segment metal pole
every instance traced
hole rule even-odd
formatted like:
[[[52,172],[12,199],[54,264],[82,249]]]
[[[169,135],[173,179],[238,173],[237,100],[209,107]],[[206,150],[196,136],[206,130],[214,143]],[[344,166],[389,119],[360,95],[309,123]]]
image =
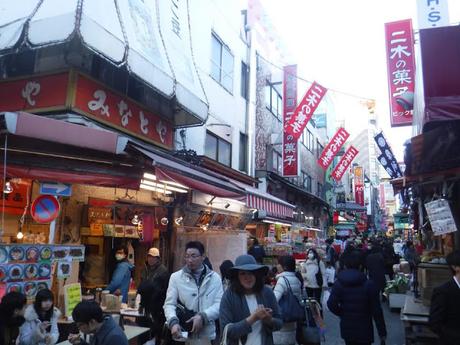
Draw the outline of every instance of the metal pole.
[[[7,148],[8,142],[7,140],[8,136],[6,133],[5,137],[4,152],[3,171],[3,190],[1,191],[2,195],[2,215],[1,222],[0,237],[3,236],[4,232],[4,223],[5,203],[5,195],[4,191],[6,183],[6,174],[7,154]]]

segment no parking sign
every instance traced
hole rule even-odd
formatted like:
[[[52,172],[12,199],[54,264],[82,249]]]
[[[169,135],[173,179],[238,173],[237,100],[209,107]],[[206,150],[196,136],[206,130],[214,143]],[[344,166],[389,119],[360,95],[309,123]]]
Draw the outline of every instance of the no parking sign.
[[[36,222],[41,223],[47,223],[51,222],[56,219],[59,214],[60,209],[60,205],[58,201],[54,196],[47,195],[43,195],[36,198],[33,203],[31,209],[31,213],[32,217]]]

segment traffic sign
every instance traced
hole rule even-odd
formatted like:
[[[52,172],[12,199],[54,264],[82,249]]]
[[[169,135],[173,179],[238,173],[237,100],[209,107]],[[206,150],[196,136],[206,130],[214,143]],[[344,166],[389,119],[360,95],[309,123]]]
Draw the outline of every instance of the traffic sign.
[[[36,222],[41,223],[47,223],[51,222],[56,219],[59,214],[60,209],[60,205],[58,201],[54,196],[47,195],[43,195],[36,198],[33,203],[31,209],[31,213],[32,217]]]
[[[44,182],[40,183],[40,194],[47,195],[53,195],[57,196],[70,197],[72,193],[72,188],[71,184],[67,184],[58,182]]]

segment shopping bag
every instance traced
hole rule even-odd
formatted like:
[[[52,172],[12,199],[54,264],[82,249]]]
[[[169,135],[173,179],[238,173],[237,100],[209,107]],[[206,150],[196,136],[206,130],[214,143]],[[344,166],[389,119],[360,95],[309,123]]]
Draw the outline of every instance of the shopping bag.
[[[329,290],[325,290],[323,293],[322,299],[321,304],[322,302],[322,307],[323,311],[326,310],[328,310],[327,303],[328,300],[330,296],[330,292]]]

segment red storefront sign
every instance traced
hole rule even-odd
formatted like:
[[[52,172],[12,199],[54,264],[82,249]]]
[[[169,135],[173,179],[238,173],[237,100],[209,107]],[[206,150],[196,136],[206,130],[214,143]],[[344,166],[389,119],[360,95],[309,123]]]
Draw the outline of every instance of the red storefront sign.
[[[66,105],[69,76],[69,72],[43,76],[33,76],[22,79],[0,81],[0,111],[17,111],[22,110],[30,112],[42,111],[48,111],[64,109]]]
[[[28,180],[22,179],[20,183],[17,183],[13,181],[9,181],[12,188],[12,193],[1,193],[4,189],[2,180],[0,183],[0,192],[3,196],[4,202],[5,213],[10,214],[18,215],[22,215],[27,204],[28,198],[29,198],[31,182]]]
[[[173,130],[171,124],[149,111],[132,100],[113,91],[99,83],[80,73],[72,72],[64,72],[50,75],[29,77],[18,80],[8,80],[0,82],[0,111],[14,111],[25,110],[36,113],[58,110],[68,110],[77,112],[124,132],[165,148],[173,148]]]
[[[172,147],[172,128],[170,124],[125,97],[119,95],[100,84],[80,74],[77,75],[75,96],[73,104],[73,109],[97,120],[108,124],[122,131],[127,132],[135,136],[155,142],[167,147]]]
[[[412,24],[411,19],[399,21],[385,24],[386,48],[389,94],[391,127],[412,125],[413,111],[415,67],[414,50]]]
[[[363,207],[365,203],[364,198],[364,183],[363,168],[359,166],[355,167],[354,168],[354,186],[355,202]]]
[[[346,171],[352,162],[359,152],[357,149],[352,146],[350,146],[346,152],[332,172],[332,176],[336,181],[340,181]]]
[[[313,115],[315,111],[325,94],[327,89],[315,82],[314,81],[309,90],[307,91],[302,100],[299,104],[295,109],[293,114],[285,127],[285,132],[293,136],[296,141],[301,135],[307,124]]]
[[[336,133],[328,144],[323,151],[319,159],[318,158],[318,163],[322,168],[326,170],[332,162],[334,158],[349,137],[349,133],[343,128],[339,128]]]
[[[289,66],[285,66],[283,70],[284,77],[283,88],[283,124],[284,128],[283,135],[282,158],[283,162],[283,176],[288,177],[299,176],[299,155],[298,138],[295,138],[293,135],[286,132],[286,128],[295,110],[297,102],[297,65],[291,65]]]

